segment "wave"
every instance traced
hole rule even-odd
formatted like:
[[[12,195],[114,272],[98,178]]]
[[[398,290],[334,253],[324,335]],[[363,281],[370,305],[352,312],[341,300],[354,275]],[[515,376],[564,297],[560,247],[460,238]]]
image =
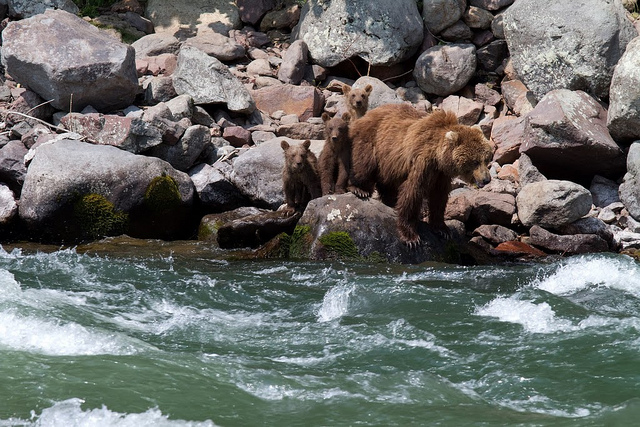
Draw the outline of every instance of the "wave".
[[[81,405],[85,402],[78,398],[73,398],[54,403],[51,407],[44,409],[40,415],[35,415],[33,410],[31,420],[12,419],[0,420],[0,426],[49,427],[59,427],[92,426],[108,427],[112,426],[123,427],[215,427],[214,423],[210,420],[204,421],[171,420],[158,409],[153,408],[141,413],[128,414],[111,411],[104,405],[100,408],[82,410]]]

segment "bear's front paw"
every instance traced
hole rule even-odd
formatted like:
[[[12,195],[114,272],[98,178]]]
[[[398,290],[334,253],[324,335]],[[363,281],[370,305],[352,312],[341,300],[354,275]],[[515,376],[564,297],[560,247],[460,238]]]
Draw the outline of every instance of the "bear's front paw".
[[[409,230],[404,230],[400,232],[400,237],[403,242],[411,249],[416,249],[422,243],[420,237],[416,232]]]
[[[451,240],[453,236],[452,231],[444,224],[441,225],[436,227],[432,227],[433,232],[440,238],[446,240]]]
[[[349,186],[348,189],[349,191],[358,197],[364,199],[371,197],[371,193],[354,186]]]
[[[286,206],[286,207],[279,209],[285,217],[286,216],[290,216],[296,213],[296,209],[295,208],[290,206]]]

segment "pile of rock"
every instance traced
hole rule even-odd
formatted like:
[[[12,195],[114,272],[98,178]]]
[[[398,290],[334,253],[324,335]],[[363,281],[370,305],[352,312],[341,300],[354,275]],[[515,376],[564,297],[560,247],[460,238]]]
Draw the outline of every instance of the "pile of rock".
[[[423,247],[412,251],[397,240],[393,210],[375,200],[361,200],[350,194],[323,197],[310,202],[302,217],[282,218],[273,213],[283,202],[281,141],[313,140],[311,148],[318,155],[324,144],[322,113],[339,114],[346,110],[343,83],[357,89],[371,85],[369,108],[391,103],[409,103],[424,112],[436,108],[454,111],[462,124],[479,125],[496,146],[492,183],[481,190],[461,185],[451,194],[446,218],[458,239],[458,257],[447,260],[483,262],[488,259],[619,250],[640,247],[639,149],[632,142],[640,138],[640,114],[634,114],[640,96],[633,82],[636,52],[640,49],[630,15],[618,3],[593,0],[580,9],[550,0],[424,0],[421,11],[414,0],[364,1],[180,1],[148,0],[144,8],[135,0],[124,0],[96,19],[80,19],[71,0],[53,0],[48,11],[40,1],[7,1],[1,60],[8,78],[0,88],[3,128],[0,139],[0,236],[71,243],[125,232],[131,236],[170,239],[199,237],[229,248],[241,246],[260,247],[262,256],[290,255],[324,259],[342,253],[399,262],[419,262],[451,255],[451,245],[421,227]],[[114,32],[97,29],[106,25],[139,38],[129,46],[113,38]],[[272,240],[281,230],[291,235]]]

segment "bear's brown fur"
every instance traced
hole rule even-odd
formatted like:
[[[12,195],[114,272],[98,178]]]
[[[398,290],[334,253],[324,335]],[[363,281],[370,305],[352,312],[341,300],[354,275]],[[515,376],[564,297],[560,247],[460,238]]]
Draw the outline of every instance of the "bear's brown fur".
[[[285,209],[285,214],[291,214],[297,211],[304,211],[307,205],[310,200],[321,196],[320,181],[317,170],[317,159],[314,153],[310,149],[310,140],[306,140],[300,144],[291,145],[285,140],[281,140],[281,146],[284,152],[285,161],[282,174],[284,195],[287,206]]]
[[[347,110],[353,120],[361,118],[367,112],[369,103],[369,97],[373,89],[372,84],[368,84],[362,89],[354,89],[347,85],[342,85],[342,91],[346,98]]]
[[[352,161],[349,190],[360,197],[370,197],[375,186],[384,204],[395,207],[398,216],[397,223],[400,238],[410,245],[418,244],[420,240],[417,230],[423,199],[426,199],[429,213],[428,222],[435,231],[448,236],[449,232],[443,219],[452,179],[457,176],[468,182],[483,186],[491,180],[488,165],[493,156],[494,148],[486,139],[479,128],[459,124],[455,115],[450,112],[436,111],[428,115],[419,112],[408,104],[388,104],[369,111],[364,117],[354,122],[350,128],[350,135],[352,142]]]
[[[335,117],[331,118],[326,112],[321,115],[325,125],[325,144],[321,153],[318,159],[320,179],[321,183],[322,195],[331,194],[344,194],[347,190],[348,181],[351,161],[351,145],[348,134],[349,124],[351,118],[350,113],[346,112],[340,117]]]

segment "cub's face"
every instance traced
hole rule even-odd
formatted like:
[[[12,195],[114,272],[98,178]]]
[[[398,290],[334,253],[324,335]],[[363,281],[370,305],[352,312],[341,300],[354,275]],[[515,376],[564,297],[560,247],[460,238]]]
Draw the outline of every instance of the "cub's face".
[[[306,142],[302,144],[291,145],[287,143],[284,139],[281,143],[284,152],[285,160],[285,168],[291,172],[294,173],[302,171],[305,167],[309,153],[309,146]]]
[[[348,133],[350,117],[349,113],[344,113],[342,117],[335,117],[331,118],[325,113],[323,113],[322,118],[324,122],[325,126],[325,136],[328,141],[333,141],[331,142],[336,143],[348,140]]]
[[[457,131],[457,143],[453,151],[453,162],[458,176],[469,184],[474,184],[481,188],[490,182],[491,178],[489,169],[489,165],[492,160],[495,148],[484,136],[480,128],[465,126]]]
[[[372,85],[368,84],[363,89],[357,89],[351,88],[347,86],[343,86],[343,92],[347,98],[347,102],[352,106],[358,109],[366,109],[368,106],[368,100],[371,93],[373,89]]]

